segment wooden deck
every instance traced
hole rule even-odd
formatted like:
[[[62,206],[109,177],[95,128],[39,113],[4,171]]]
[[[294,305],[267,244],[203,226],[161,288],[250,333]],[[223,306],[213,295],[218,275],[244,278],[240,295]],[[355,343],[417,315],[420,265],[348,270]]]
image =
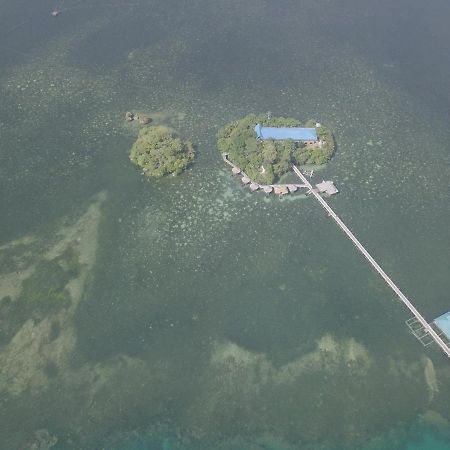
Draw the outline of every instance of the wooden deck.
[[[260,190],[267,194],[274,193],[281,196],[287,194],[296,192],[301,189],[309,190],[309,186],[304,184],[276,184],[266,185],[257,183],[251,179],[248,175],[237,166],[231,162],[228,158],[228,154],[224,153],[222,155],[223,160],[232,168],[232,173],[241,177],[242,184],[249,186],[250,190],[253,192]]]

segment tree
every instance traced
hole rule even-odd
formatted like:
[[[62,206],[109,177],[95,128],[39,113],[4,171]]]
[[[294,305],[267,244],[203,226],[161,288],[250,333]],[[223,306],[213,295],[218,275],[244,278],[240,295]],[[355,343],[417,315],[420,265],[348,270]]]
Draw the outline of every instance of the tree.
[[[137,139],[133,145],[130,152],[130,160],[134,163],[143,168],[145,175],[150,176],[158,177],[170,174],[179,175],[194,157],[194,151],[192,143],[188,141],[183,141],[175,135],[174,131],[167,127],[161,126],[155,126],[153,127],[146,127],[141,130]]]

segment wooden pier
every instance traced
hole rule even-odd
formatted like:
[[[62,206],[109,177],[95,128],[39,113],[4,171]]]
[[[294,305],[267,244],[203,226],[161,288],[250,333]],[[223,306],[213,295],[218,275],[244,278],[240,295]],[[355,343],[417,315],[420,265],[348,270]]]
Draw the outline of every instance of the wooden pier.
[[[237,166],[231,162],[228,158],[228,154],[224,153],[222,155],[223,160],[232,168],[232,173],[241,177],[241,182],[245,185],[249,186],[250,190],[253,192],[260,190],[267,194],[274,193],[280,196],[296,192],[300,189],[308,190],[310,186],[303,184],[279,184],[265,185],[257,183],[251,179],[248,175]]]
[[[450,358],[450,349],[447,344],[438,334],[419,312],[379,265],[332,209],[316,191],[307,179],[295,165],[293,165],[293,169],[296,174],[309,189],[309,192],[312,193],[322,206],[349,238],[368,261],[411,312],[426,332],[448,357]]]

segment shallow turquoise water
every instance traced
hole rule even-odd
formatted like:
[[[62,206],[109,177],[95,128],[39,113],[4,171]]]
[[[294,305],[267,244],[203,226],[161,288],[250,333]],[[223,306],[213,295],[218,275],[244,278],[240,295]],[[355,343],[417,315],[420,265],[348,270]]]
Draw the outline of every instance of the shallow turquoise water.
[[[449,448],[449,444],[443,440],[442,441],[439,437],[432,434],[425,434],[420,441],[420,442],[407,445],[408,450],[424,449],[431,450],[445,450]]]
[[[450,412],[448,363],[434,348],[423,349],[406,331],[407,312],[312,199],[270,199],[247,193],[227,171],[214,145],[217,128],[250,112],[268,111],[305,120],[313,116],[334,129],[338,145],[336,157],[318,176],[334,179],[342,194],[330,200],[332,206],[428,319],[450,309],[448,269],[448,177],[449,173],[448,86],[450,67],[446,56],[448,4],[438,1],[424,11],[419,2],[377,3],[345,1],[339,6],[323,2],[226,2],[134,1],[64,2],[57,20],[48,15],[54,5],[25,1],[0,5],[0,136],[0,245],[30,234],[50,243],[64,219],[69,223],[82,215],[99,190],[109,193],[103,205],[96,258],[75,313],[63,322],[61,337],[72,325],[77,339],[66,362],[55,357],[70,344],[60,338],[49,353],[43,343],[20,367],[31,374],[20,393],[10,391],[13,378],[0,378],[0,448],[20,448],[42,428],[59,438],[55,448],[180,449],[416,449],[448,448]],[[179,178],[146,181],[129,162],[127,154],[136,134],[123,121],[126,110],[142,110],[172,126],[197,145],[197,162]],[[15,368],[9,342],[1,342],[2,363]],[[437,381],[426,371],[431,363]]]

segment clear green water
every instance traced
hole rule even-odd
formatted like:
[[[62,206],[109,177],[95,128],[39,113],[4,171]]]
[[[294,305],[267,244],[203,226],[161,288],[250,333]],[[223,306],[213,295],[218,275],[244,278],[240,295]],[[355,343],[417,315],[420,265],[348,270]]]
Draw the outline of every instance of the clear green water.
[[[50,312],[47,320],[59,323],[51,345],[43,341],[29,354],[25,347],[15,355],[8,337],[0,343],[4,377],[0,375],[0,448],[29,448],[37,430],[45,429],[58,438],[55,449],[439,449],[450,448],[450,365],[434,348],[425,349],[406,332],[407,312],[313,200],[299,197],[280,200],[247,193],[229,174],[214,145],[217,128],[250,112],[268,111],[305,120],[314,116],[335,130],[338,154],[319,177],[333,178],[342,193],[330,201],[332,206],[428,319],[450,310],[448,264],[450,245],[448,195],[450,136],[448,126],[450,64],[448,58],[450,6],[442,0],[425,7],[422,2],[357,2],[231,1],[63,1],[59,18],[49,17],[54,3],[25,1],[0,3],[0,245],[33,234],[39,241],[26,258],[37,259],[56,238],[63,219],[71,225],[82,215],[100,190],[108,193],[101,210],[96,257],[73,315],[62,317]],[[136,135],[123,122],[127,110],[143,110],[156,115],[198,145],[196,164],[180,177],[147,182],[129,162],[127,153]],[[14,273],[13,264],[4,259],[0,274]],[[61,338],[69,329],[76,338],[71,345]],[[34,316],[36,333],[46,321]],[[10,311],[2,309],[4,323],[11,323]],[[23,248],[11,251],[22,264]],[[25,320],[26,310],[15,312]],[[16,379],[24,380],[15,391]]]

